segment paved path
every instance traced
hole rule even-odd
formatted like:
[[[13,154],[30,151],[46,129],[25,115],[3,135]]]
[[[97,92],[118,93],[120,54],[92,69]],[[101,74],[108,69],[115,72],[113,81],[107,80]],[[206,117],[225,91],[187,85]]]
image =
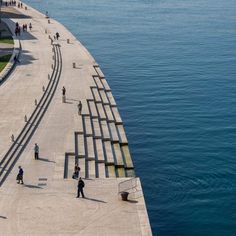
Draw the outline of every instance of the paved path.
[[[95,60],[65,27],[53,20],[48,24],[44,16],[28,6],[28,11],[19,10],[30,17],[9,19],[8,23],[12,28],[17,20],[20,24],[32,22],[34,30],[21,35],[22,53],[20,59],[21,63],[17,66],[10,76],[0,87],[0,135],[1,139],[0,146],[0,161],[12,144],[10,138],[13,133],[16,138],[25,125],[24,116],[30,116],[35,108],[34,100],[39,101],[43,94],[42,87],[49,83],[48,74],[52,73],[53,53],[51,44],[48,35],[53,36],[57,31],[61,35],[60,39],[54,43],[59,43],[62,56],[62,70],[57,89],[41,121],[14,167],[0,189],[0,228],[4,235],[151,235],[146,209],[139,180],[138,185],[140,197],[131,202],[124,202],[119,199],[117,194],[118,188],[118,183],[125,179],[113,178],[90,178],[85,180],[86,185],[85,192],[88,199],[75,199],[77,181],[63,178],[64,174],[65,152],[75,152],[74,131],[83,130],[82,116],[78,115],[77,105],[79,100],[93,99],[90,87],[95,84],[92,76],[97,73],[94,69]],[[18,170],[17,165],[23,166],[25,173],[25,185],[17,185],[15,179]],[[35,161],[33,157],[33,147],[36,142],[40,145],[40,160]],[[62,103],[61,89],[64,85],[67,90],[67,103]],[[72,68],[72,62],[76,62],[76,68]],[[65,40],[70,38],[70,44]]]

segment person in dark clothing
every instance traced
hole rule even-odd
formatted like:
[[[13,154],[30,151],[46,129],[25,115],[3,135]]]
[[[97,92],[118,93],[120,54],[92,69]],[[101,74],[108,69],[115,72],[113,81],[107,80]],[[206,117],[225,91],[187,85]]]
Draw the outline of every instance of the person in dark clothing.
[[[60,36],[58,32],[56,32],[56,39],[58,40]]]
[[[63,85],[62,92],[62,100],[65,104],[66,100],[66,90],[64,86]]]
[[[21,184],[19,183],[24,184],[23,180],[23,176],[24,172],[22,168],[21,167],[20,165],[19,167],[19,171],[17,177],[18,182],[16,183]]]
[[[78,114],[81,115],[82,109],[82,105],[81,101],[79,101],[78,106]]]
[[[81,192],[82,198],[85,198],[84,194],[83,189],[85,185],[85,184],[81,177],[80,176],[78,183],[78,187],[77,185],[78,189],[77,194],[77,198],[81,197],[80,196],[80,194]]]
[[[78,164],[76,164],[74,170],[74,172],[72,178],[74,179],[78,179],[80,170],[80,166],[79,168]]]
[[[39,147],[37,143],[35,143],[34,152],[35,155],[33,156],[35,156],[35,160],[39,159]]]

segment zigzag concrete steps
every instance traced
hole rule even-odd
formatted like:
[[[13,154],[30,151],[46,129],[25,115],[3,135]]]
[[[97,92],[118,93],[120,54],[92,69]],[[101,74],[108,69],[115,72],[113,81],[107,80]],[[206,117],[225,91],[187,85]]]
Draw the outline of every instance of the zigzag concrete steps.
[[[85,132],[85,136],[93,136],[92,126],[91,124],[91,120],[89,116],[84,116],[82,117],[83,121],[83,124]]]
[[[78,156],[79,158],[82,157],[84,158],[85,156],[85,142],[84,135],[83,133],[79,133],[77,134],[78,146]]]
[[[111,166],[106,166],[108,174],[108,177],[111,178],[116,178],[116,173],[114,165],[109,165]]]
[[[135,173],[134,169],[126,169],[126,177],[135,177]]]
[[[114,157],[112,149],[111,142],[109,141],[104,141],[104,146],[106,161],[106,165],[114,165],[115,161],[114,162]]]
[[[114,143],[119,143],[119,139],[116,126],[114,122],[109,122],[111,123],[108,123],[109,128],[111,137],[111,141]]]
[[[96,87],[92,87],[91,89],[94,99],[96,103],[101,103],[102,101],[100,95],[98,91],[98,88]]]
[[[104,87],[99,77],[97,76],[93,76],[95,82],[99,90],[103,90],[104,88]]]
[[[101,178],[106,178],[106,172],[104,163],[97,163],[98,167],[98,176],[96,177]]]
[[[125,166],[126,169],[132,169],[134,168],[132,160],[129,149],[128,145],[122,145],[121,148],[122,153],[124,158]]]
[[[119,138],[119,142],[122,144],[128,144],[128,142],[127,137],[125,132],[124,127],[122,124],[118,124],[120,125],[117,125],[117,127]]]
[[[89,136],[87,136],[86,139],[86,150],[85,148],[86,152],[86,159],[90,161],[91,160],[95,160],[95,153],[94,146],[93,137]]]
[[[101,79],[100,80],[106,92],[111,91],[111,89],[107,82],[105,78]]]
[[[117,177],[121,178],[126,177],[125,169],[121,167],[120,167],[116,169],[117,175]]]
[[[100,125],[98,118],[93,118],[92,121],[93,132],[93,136],[95,139],[102,138],[101,130]]]
[[[99,119],[102,120],[106,120],[106,116],[102,103],[98,103],[96,104],[98,111],[99,115]]]
[[[110,134],[106,120],[102,120],[100,121],[102,133],[102,139],[105,141],[110,141],[111,139]]]
[[[117,107],[112,107],[111,110],[112,108],[112,112],[114,116],[116,124],[119,125],[117,124],[122,124],[123,123],[121,118]]]
[[[110,103],[108,99],[105,91],[103,90],[99,90],[99,93],[101,97],[103,105],[104,104],[105,105],[109,105]]]
[[[103,163],[105,163],[105,160],[103,148],[103,144],[101,139],[95,139],[96,153],[96,162]]]
[[[110,105],[105,105],[103,106],[106,114],[106,118],[108,122],[115,122],[115,120],[112,112],[111,109]]]
[[[111,91],[107,91],[106,94],[109,101],[110,106],[112,107],[116,107],[117,106],[114,98]]]
[[[118,167],[124,167],[124,163],[122,154],[119,143],[114,143],[113,146],[115,154],[115,166]]]
[[[93,178],[91,179],[96,178],[96,173],[95,160],[89,160],[88,162],[87,160],[88,168],[88,178]]]
[[[85,116],[89,116],[90,114],[88,106],[87,99],[83,99],[81,100],[82,106],[82,115]]]
[[[90,112],[91,117],[94,118],[98,118],[98,115],[95,103],[93,102],[95,101],[92,101],[88,100],[88,104]]]
[[[78,164],[80,168],[80,172],[79,173],[80,177],[85,178],[86,176],[86,166],[85,162],[86,162],[85,158],[79,158],[78,160]]]
[[[105,77],[99,66],[94,66],[94,68],[100,78],[105,78]]]

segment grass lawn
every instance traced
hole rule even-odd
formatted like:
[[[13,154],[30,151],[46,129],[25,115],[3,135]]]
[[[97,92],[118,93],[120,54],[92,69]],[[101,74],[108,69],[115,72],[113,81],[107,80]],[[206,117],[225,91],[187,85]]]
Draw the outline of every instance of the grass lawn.
[[[0,37],[0,43],[13,44],[14,44],[14,42],[12,38],[13,37]]]
[[[12,55],[10,54],[2,56],[0,58],[0,72],[1,72],[9,61]]]

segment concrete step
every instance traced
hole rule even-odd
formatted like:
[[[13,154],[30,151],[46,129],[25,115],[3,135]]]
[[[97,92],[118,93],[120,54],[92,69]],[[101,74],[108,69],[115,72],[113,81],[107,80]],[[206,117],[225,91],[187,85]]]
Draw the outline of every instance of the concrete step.
[[[119,138],[120,145],[121,144],[128,144],[128,142],[127,137],[125,132],[124,127],[122,124],[120,124],[118,125],[117,126]]]
[[[78,157],[83,157],[84,159],[85,155],[85,144],[84,135],[83,133],[79,133],[77,134],[78,144]]]
[[[98,118],[98,115],[95,103],[94,101],[88,100],[88,104],[90,112],[90,114],[92,118]]]
[[[104,78],[100,80],[106,92],[107,90],[107,92],[112,90],[110,88],[110,87],[107,82],[105,78]]]
[[[114,98],[111,91],[107,91],[109,92],[106,92],[107,97],[109,101],[109,103],[111,106],[112,107],[116,107],[117,106]]]
[[[125,168],[128,169],[132,169],[134,168],[132,160],[129,149],[128,145],[122,145],[121,148],[122,153],[124,158]]]
[[[85,136],[93,136],[92,126],[91,124],[91,120],[89,116],[83,116],[83,123],[85,134]]]
[[[81,101],[82,105],[82,110],[81,114],[84,116],[89,116],[90,114],[87,101],[86,99],[82,99]]]
[[[106,172],[104,163],[97,163],[98,167],[98,173],[97,177],[100,178],[106,178]]]
[[[78,164],[80,168],[79,177],[85,178],[85,169],[86,171],[85,166],[85,161],[86,163],[85,158],[79,158],[78,160]]]
[[[121,177],[126,177],[125,169],[121,167],[120,168],[116,168],[117,176],[118,177],[123,178]]]
[[[92,93],[95,101],[97,103],[101,103],[102,101],[100,95],[98,91],[98,88],[93,88],[95,87],[91,88]]]
[[[135,173],[134,169],[127,169],[126,172],[126,177],[135,177]]]
[[[117,107],[113,107],[111,108],[115,119],[115,122],[118,126],[118,124],[122,124],[123,123],[121,118]]]
[[[103,83],[102,85],[101,79],[97,76],[93,76],[93,77],[98,89],[101,90],[105,89],[104,88]]]
[[[99,93],[101,97],[103,105],[104,104],[105,105],[109,105],[110,103],[108,99],[105,91],[103,90],[99,90]]]
[[[72,179],[72,176],[74,172],[75,162],[75,156],[69,155],[67,155],[67,177],[68,179]]]
[[[89,160],[88,162],[87,160],[88,170],[88,178],[96,178],[96,173],[95,160]]]
[[[99,119],[102,120],[106,120],[106,116],[103,105],[102,103],[97,103],[97,105],[96,103],[98,112],[99,116]]]
[[[93,136],[95,139],[100,138],[102,138],[101,130],[100,125],[98,118],[93,118],[92,120],[93,134],[94,134]]]
[[[104,105],[105,115],[106,113],[106,118],[108,122],[115,122],[115,120],[112,112],[111,109],[110,105]]]
[[[108,128],[108,124],[107,124],[106,120],[101,120],[100,123],[101,124],[102,136],[103,141],[109,141],[111,140],[110,133]]]
[[[109,141],[104,141],[104,148],[106,160],[106,164],[109,165],[114,165],[114,157],[112,149],[111,142]]]
[[[119,143],[119,138],[116,126],[114,122],[109,122],[111,123],[108,123],[109,128],[111,137],[111,141],[114,143]]]
[[[124,167],[124,163],[122,154],[121,149],[119,143],[114,143],[113,146],[115,154],[115,166],[118,167]]]
[[[108,166],[106,166],[108,174],[108,177],[111,178],[116,178],[116,174],[115,167],[112,165]]]
[[[105,77],[99,66],[94,67],[95,69],[95,70],[100,78],[105,78]]]
[[[95,160],[95,153],[94,146],[93,137],[89,136],[90,137],[86,137],[86,148],[87,146],[86,155],[86,159],[89,160]]]
[[[105,163],[105,160],[103,148],[103,144],[101,139],[95,139],[96,153],[96,161],[100,163]]]

